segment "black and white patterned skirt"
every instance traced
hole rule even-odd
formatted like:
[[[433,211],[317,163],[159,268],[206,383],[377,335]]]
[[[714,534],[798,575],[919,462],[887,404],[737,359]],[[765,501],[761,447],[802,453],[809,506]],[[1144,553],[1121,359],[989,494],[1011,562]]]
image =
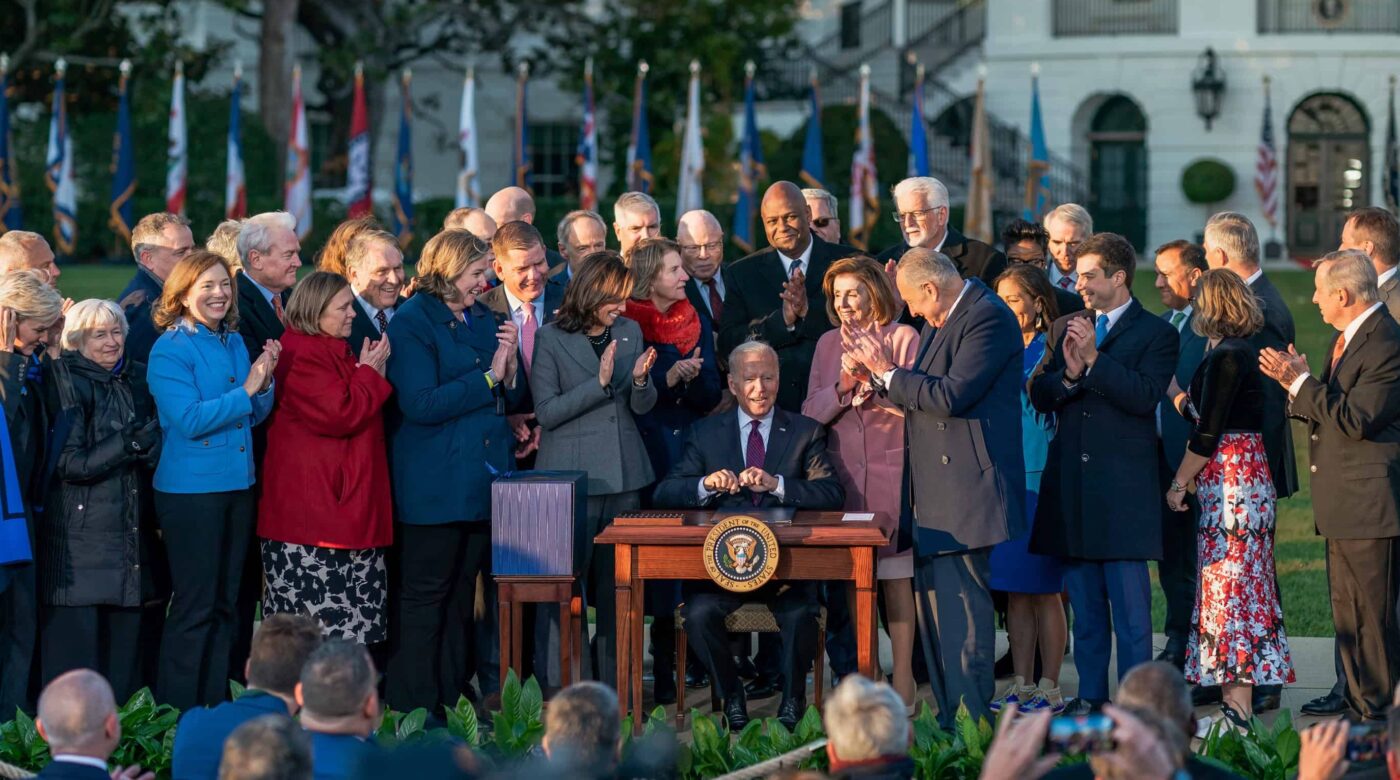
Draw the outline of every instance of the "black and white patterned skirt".
[[[300,613],[313,615],[322,623],[328,637],[351,640],[367,645],[385,641],[387,637],[386,615],[387,575],[383,549],[340,549],[293,544],[263,539],[260,544],[266,581],[262,610],[264,616],[277,613]]]

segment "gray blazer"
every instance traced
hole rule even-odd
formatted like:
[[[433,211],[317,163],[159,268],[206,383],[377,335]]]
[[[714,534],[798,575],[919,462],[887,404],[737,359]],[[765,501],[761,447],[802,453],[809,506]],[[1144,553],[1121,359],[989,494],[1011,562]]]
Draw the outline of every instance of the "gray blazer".
[[[634,417],[651,411],[657,399],[656,387],[649,381],[645,388],[634,388],[631,370],[645,348],[640,327],[634,321],[620,317],[612,327],[613,340],[618,342],[612,379],[606,390],[598,382],[599,359],[583,333],[567,333],[553,323],[538,329],[530,381],[536,417],[543,430],[536,468],[542,470],[579,470],[587,472],[590,497],[639,490],[656,479]]]
[[[1393,276],[1384,283],[1379,286],[1379,295],[1387,310],[1393,318],[1400,322],[1400,273]]]

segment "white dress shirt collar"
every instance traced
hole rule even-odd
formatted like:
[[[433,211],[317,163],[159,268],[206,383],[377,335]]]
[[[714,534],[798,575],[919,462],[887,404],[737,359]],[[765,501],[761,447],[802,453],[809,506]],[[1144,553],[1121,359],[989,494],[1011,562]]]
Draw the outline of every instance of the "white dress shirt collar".
[[[59,754],[52,757],[53,762],[60,762],[76,764],[88,766],[102,770],[104,773],[108,771],[107,762],[101,759],[95,757],[73,754]]]
[[[754,420],[760,421],[759,431],[766,449],[769,440],[775,412],[771,408],[765,417],[759,418],[751,417],[741,406],[737,410],[740,432],[740,439],[747,463],[748,436],[751,430],[751,425]]]
[[[371,304],[358,294],[354,294],[356,299],[364,310],[369,319],[374,322],[375,329],[378,330],[379,326],[376,320],[376,316],[381,310]],[[387,321],[393,318],[395,311],[393,307],[383,309]]]
[[[944,324],[950,320],[960,303],[965,297],[971,286],[971,280],[965,280],[963,286],[958,295],[949,309],[944,319]]]
[[[1260,267],[1248,277],[1244,279],[1247,285],[1252,285],[1263,276],[1263,269]]]
[[[800,267],[804,274],[808,272],[810,263],[810,259],[815,242],[815,238],[809,238],[808,245],[799,257],[793,258],[786,255],[782,251],[775,250],[783,268],[784,275],[790,277],[792,272],[792,264],[794,260],[798,261]]]
[[[1077,281],[1077,275],[1075,272],[1065,273],[1061,271],[1052,258],[1049,263],[1049,274],[1050,280],[1055,287],[1060,287],[1060,279],[1068,277],[1072,283]]]
[[[1357,317],[1343,330],[1342,337],[1344,341],[1344,349],[1349,346],[1351,341],[1362,325],[1373,313],[1382,308],[1384,304],[1378,301]]]
[[[1379,275],[1377,282],[1378,287],[1383,285],[1396,275],[1397,271],[1400,270],[1400,266],[1394,266]]]
[[[1112,310],[1105,312],[1095,311],[1095,321],[1099,315],[1107,314],[1108,318],[1106,332],[1111,330],[1121,318],[1133,301],[1130,296],[1128,301],[1124,303]]]

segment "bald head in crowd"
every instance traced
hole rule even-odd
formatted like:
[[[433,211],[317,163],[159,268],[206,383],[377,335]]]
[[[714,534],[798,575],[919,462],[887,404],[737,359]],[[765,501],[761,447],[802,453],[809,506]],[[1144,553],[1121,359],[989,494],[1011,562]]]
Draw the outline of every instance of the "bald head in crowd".
[[[9,273],[14,271],[31,269],[44,271],[47,275],[50,284],[54,284],[62,273],[55,261],[55,255],[47,242],[40,234],[29,231],[12,230],[0,235],[0,273]]]
[[[683,263],[686,273],[700,284],[705,284],[717,274],[723,261],[724,239],[723,229],[717,218],[707,210],[691,210],[682,215],[677,223],[677,242],[681,249]]]
[[[443,230],[460,229],[466,230],[476,237],[488,243],[493,239],[499,225],[484,209],[471,207],[463,207],[452,210],[444,220]]]
[[[800,188],[790,181],[777,181],[767,189],[760,204],[760,215],[769,244],[787,258],[799,258],[811,244],[810,213]]]
[[[485,211],[498,226],[513,221],[522,221],[533,224],[536,212],[535,202],[527,191],[520,187],[512,186],[498,191],[485,203]]]
[[[87,669],[78,669],[63,674],[53,680],[40,694],[36,724],[39,734],[49,745],[51,754],[55,756],[65,755],[84,756],[106,761],[117,746],[121,733],[113,691],[105,679],[98,673]]]

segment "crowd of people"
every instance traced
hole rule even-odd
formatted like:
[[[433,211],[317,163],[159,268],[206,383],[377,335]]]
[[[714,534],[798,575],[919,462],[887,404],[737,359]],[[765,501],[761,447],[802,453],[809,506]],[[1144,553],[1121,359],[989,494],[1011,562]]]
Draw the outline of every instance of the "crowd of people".
[[[874,256],[842,244],[836,198],[777,181],[759,206],[768,248],[726,263],[721,223],[707,211],[684,213],[667,239],[653,198],[631,191],[615,201],[612,225],[592,210],[567,213],[547,246],[528,192],[507,187],[480,208],[456,209],[423,248],[410,281],[398,242],[369,218],[341,223],[306,275],[293,217],[278,211],[220,224],[201,248],[183,216],[151,213],[131,231],[137,273],[117,300],[64,300],[59,267],[42,236],[15,230],[0,237],[0,386],[5,412],[0,540],[0,712],[31,708],[42,685],[95,689],[76,669],[99,672],[119,701],[146,684],[194,723],[225,707],[296,709],[287,694],[296,670],[302,720],[363,738],[381,704],[440,716],[463,696],[489,699],[500,685],[490,547],[491,481],[518,468],[586,473],[587,505],[574,559],[584,603],[597,612],[586,676],[610,684],[616,669],[612,548],[592,541],[618,514],[643,508],[843,509],[898,517],[898,536],[879,556],[881,609],[892,647],[892,692],[907,717],[925,681],[942,726],[956,713],[1110,714],[1110,657],[1116,648],[1118,691],[1153,654],[1148,561],[1160,561],[1168,644],[1157,659],[1184,672],[1194,704],[1220,703],[1219,720],[1242,730],[1295,679],[1272,552],[1277,500],[1298,490],[1289,416],[1306,420],[1316,529],[1326,538],[1339,687],[1303,711],[1384,720],[1397,682],[1400,509],[1400,224],[1382,208],[1355,211],[1337,250],[1316,261],[1314,302],[1337,333],[1316,374],[1296,348],[1292,313],[1261,267],[1258,234],[1242,214],[1212,216],[1200,245],[1181,239],[1157,248],[1149,271],[1123,236],[1093,230],[1091,214],[1074,203],[1005,227],[1000,251],[951,227],[948,192],[936,178],[910,177],[892,190],[902,242]],[[775,583],[743,595],[696,583],[648,589],[656,704],[676,704],[674,622],[679,608],[693,651],[686,686],[714,685],[731,728],[748,723],[748,700],[781,695],[777,717],[791,728],[806,710],[807,674],[825,655],[838,679],[856,672],[851,597],[838,583]],[[561,689],[559,618],[544,609],[532,617],[526,665],[551,694]],[[259,677],[253,628],[260,613],[264,639],[322,650]],[[782,630],[752,639],[727,633],[724,619],[747,602],[768,605]],[[1135,275],[1153,272],[1165,313],[1150,314],[1132,294]],[[1069,641],[1070,612],[1079,695],[1067,701],[1058,683]],[[268,699],[226,703],[230,677],[273,691]],[[994,660],[996,615],[1003,614],[1011,651]]]

